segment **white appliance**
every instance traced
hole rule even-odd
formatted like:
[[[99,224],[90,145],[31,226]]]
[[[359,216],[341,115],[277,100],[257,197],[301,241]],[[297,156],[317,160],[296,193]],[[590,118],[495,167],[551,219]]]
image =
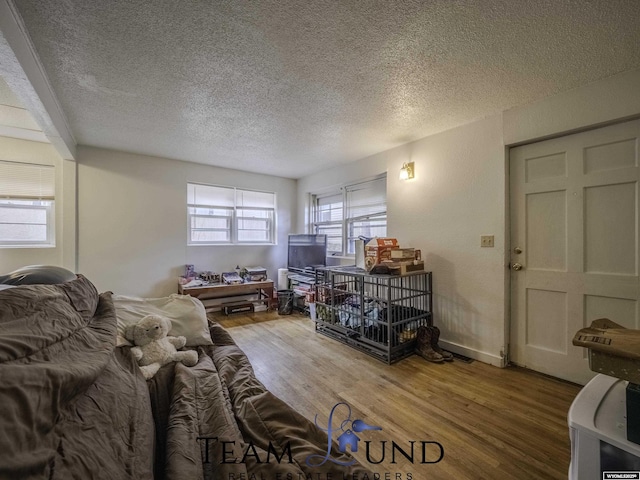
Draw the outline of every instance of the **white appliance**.
[[[604,472],[640,472],[640,445],[627,440],[626,427],[626,387],[628,382],[609,376],[598,374],[577,395],[569,410],[568,419],[571,443],[571,462],[568,475],[570,480],[600,480],[604,478],[625,478],[623,477],[607,477]]]
[[[279,268],[278,271],[277,289],[280,290],[285,290],[289,288],[288,275],[288,269],[284,268]]]

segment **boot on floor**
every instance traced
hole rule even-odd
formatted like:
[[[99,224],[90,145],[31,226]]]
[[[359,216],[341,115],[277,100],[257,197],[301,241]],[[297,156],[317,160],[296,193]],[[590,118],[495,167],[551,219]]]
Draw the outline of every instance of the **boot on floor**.
[[[432,347],[432,332],[430,328],[426,326],[421,326],[417,328],[416,346],[415,353],[427,360],[436,363],[442,363],[444,360],[443,356],[435,351]]]
[[[444,361],[453,361],[453,355],[449,352],[445,351],[439,347],[438,343],[440,335],[440,331],[437,326],[430,327],[431,333],[431,345],[434,351],[439,354],[443,357]]]

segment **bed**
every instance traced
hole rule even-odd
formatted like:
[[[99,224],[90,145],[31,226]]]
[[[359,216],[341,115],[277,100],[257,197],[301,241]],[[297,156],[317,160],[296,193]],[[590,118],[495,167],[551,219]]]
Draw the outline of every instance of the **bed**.
[[[74,280],[52,285],[22,285],[0,291],[0,478],[94,479],[172,479],[279,480],[364,478],[373,476],[347,453],[342,453],[320,428],[273,395],[258,381],[246,356],[223,327],[213,322],[208,325],[209,343],[187,347],[198,351],[198,364],[191,368],[178,363],[166,364],[150,381],[145,381],[131,354],[129,345],[118,345],[118,319],[113,295],[109,292],[99,294],[93,284],[79,274]]]

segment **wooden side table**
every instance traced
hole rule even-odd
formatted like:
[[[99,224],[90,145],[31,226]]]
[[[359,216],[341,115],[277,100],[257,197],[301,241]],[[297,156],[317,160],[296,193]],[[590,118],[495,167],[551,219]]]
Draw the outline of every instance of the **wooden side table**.
[[[179,293],[185,295],[190,295],[200,300],[229,298],[243,295],[258,294],[258,299],[252,301],[266,304],[269,311],[273,309],[274,305],[274,300],[273,296],[274,290],[274,284],[273,280],[267,280],[258,282],[247,282],[240,284],[220,284],[190,287],[186,287],[179,285]]]

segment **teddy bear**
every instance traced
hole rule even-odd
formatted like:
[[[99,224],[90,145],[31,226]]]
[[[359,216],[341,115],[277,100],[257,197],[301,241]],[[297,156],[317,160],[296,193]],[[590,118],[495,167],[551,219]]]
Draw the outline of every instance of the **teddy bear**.
[[[177,351],[186,345],[186,340],[184,336],[175,337],[167,335],[171,329],[171,321],[167,318],[155,315],[148,315],[140,319],[136,324],[128,326],[125,331],[125,338],[136,345],[130,349],[139,366],[146,380],[151,379],[162,366],[173,361],[179,361],[188,366],[194,366],[198,360],[198,353],[192,350]]]

